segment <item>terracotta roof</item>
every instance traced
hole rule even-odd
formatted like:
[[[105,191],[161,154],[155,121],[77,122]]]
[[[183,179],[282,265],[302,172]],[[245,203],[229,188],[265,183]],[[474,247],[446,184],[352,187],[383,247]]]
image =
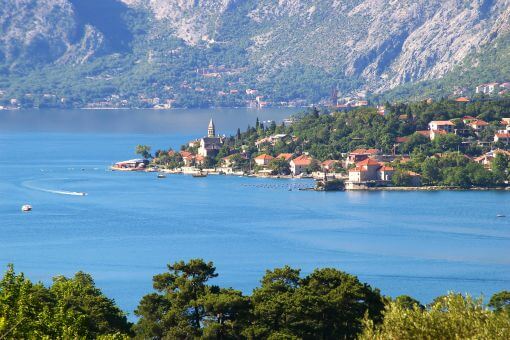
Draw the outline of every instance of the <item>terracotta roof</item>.
[[[499,138],[510,138],[510,133],[498,133],[495,135]]]
[[[292,160],[292,161],[295,165],[306,166],[311,164],[312,159],[310,156],[304,155],[302,155]]]
[[[474,121],[469,123],[469,125],[486,126],[490,124],[482,120],[476,120]]]
[[[454,100],[457,102],[470,102],[470,99],[466,97],[460,97]]]
[[[396,142],[399,143],[405,143],[409,141],[409,137],[396,137]]]
[[[259,160],[272,160],[274,157],[271,156],[266,154],[263,154],[258,156],[254,159]]]
[[[373,159],[368,158],[364,160],[357,163],[356,164],[357,167],[368,166],[380,166],[380,163]]]
[[[181,156],[184,158],[189,158],[193,157],[193,154],[187,151],[180,151]]]
[[[350,152],[350,154],[356,154],[360,155],[371,154],[375,154],[379,153],[379,151],[378,149],[370,148],[372,149],[367,149],[359,148],[361,149],[356,149]]]
[[[197,155],[195,158],[196,161],[199,162],[204,161],[205,159],[205,157],[201,155]]]
[[[383,166],[379,169],[377,170],[380,171],[394,171],[396,170],[392,167],[388,166]]]
[[[279,154],[276,158],[282,158],[287,161],[293,157],[293,154],[289,153],[283,153]]]

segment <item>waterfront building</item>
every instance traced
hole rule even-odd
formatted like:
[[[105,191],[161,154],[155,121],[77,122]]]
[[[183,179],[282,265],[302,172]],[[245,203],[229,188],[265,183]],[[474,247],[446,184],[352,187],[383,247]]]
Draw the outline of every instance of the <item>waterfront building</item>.
[[[301,174],[307,170],[307,168],[311,165],[313,158],[307,155],[302,155],[290,161],[290,165],[291,173],[295,176],[297,176]]]

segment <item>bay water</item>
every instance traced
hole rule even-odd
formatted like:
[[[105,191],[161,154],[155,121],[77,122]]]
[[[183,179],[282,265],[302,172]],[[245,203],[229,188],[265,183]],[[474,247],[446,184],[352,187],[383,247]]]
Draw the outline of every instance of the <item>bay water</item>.
[[[213,283],[242,290],[249,295],[266,270],[288,264],[308,273],[317,267],[335,267],[353,274],[391,296],[408,294],[427,304],[436,296],[452,291],[487,296],[510,287],[510,192],[352,192],[322,193],[296,190],[314,184],[307,180],[268,179],[213,176],[198,178],[182,175],[171,175],[164,179],[157,179],[154,173],[122,173],[107,171],[112,162],[133,158],[136,144],[151,144],[154,149],[172,147],[176,149],[186,141],[205,135],[210,117],[214,117],[218,133],[233,134],[239,126],[243,130],[256,119],[280,121],[298,110],[286,109],[251,110],[239,109],[157,111],[149,110],[46,110],[0,111],[0,270],[11,262],[31,279],[49,284],[54,275],[71,275],[80,270],[92,274],[98,286],[131,315],[142,296],[150,292],[152,275],[166,271],[166,263],[198,257],[215,263],[219,276]],[[29,214],[20,212],[20,207],[28,202],[35,209]],[[86,192],[88,196],[75,196],[72,192]],[[498,219],[498,213],[509,217]]]

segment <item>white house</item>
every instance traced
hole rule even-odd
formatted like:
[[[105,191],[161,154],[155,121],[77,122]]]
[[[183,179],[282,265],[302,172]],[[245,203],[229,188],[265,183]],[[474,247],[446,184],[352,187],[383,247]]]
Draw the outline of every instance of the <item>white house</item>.
[[[313,158],[307,155],[302,155],[290,161],[290,167],[292,174],[296,176],[301,174],[306,171],[306,169],[311,165]]]

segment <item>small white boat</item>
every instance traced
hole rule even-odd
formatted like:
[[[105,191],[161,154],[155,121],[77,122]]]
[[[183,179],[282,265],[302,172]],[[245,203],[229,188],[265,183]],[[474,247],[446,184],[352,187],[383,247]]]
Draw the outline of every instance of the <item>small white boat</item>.
[[[501,214],[497,214],[496,217],[501,218],[507,217],[505,215]]]
[[[28,204],[24,205],[21,208],[22,212],[28,212],[32,211],[32,206]]]
[[[157,178],[162,179],[166,178],[166,175],[161,173],[157,175]]]

